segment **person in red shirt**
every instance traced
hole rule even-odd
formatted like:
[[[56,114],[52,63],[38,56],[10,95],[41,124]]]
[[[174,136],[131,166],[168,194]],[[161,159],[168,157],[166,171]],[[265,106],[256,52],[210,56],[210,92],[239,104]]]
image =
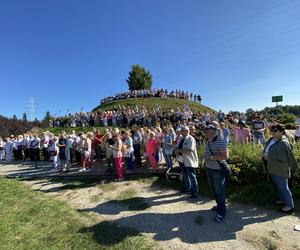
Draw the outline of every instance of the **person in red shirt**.
[[[96,156],[96,160],[98,161],[102,159],[101,145],[100,145],[102,141],[103,137],[103,135],[101,135],[99,130],[94,128],[93,131],[93,136],[94,134],[92,141],[92,145],[93,149],[95,152]]]

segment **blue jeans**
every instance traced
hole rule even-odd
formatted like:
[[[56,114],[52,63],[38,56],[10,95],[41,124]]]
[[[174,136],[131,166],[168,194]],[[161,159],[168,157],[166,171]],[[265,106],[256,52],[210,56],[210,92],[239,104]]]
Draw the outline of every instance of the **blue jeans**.
[[[206,168],[206,172],[209,186],[210,188],[213,192],[214,193],[217,205],[217,209],[216,210],[217,214],[224,216],[226,215],[226,204],[225,185],[225,178],[223,174],[222,175],[221,170],[218,170]]]
[[[254,144],[260,144],[264,145],[266,142],[264,134],[259,134],[253,133],[253,138]]]
[[[173,164],[172,159],[172,155],[166,154],[164,154],[167,166],[168,169],[172,168]]]
[[[129,157],[124,157],[128,168],[130,170],[134,169],[133,168],[133,156],[132,155]]]
[[[188,191],[190,190],[192,195],[197,195],[198,193],[198,184],[196,174],[196,169],[191,167],[185,167],[183,164],[182,171],[183,169],[183,173],[184,187],[186,191]]]
[[[290,190],[288,184],[288,178],[271,174],[271,177],[278,190],[279,194],[279,197],[281,201],[285,202],[285,206],[293,208],[294,206],[293,198]]]
[[[134,151],[134,155],[137,166],[140,167],[142,166],[141,153],[141,148],[140,144],[133,144]]]

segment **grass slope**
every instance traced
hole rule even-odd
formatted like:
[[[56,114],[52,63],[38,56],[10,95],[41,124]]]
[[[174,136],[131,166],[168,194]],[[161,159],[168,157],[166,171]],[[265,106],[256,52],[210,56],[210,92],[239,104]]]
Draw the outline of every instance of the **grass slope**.
[[[171,109],[169,108],[176,110],[177,107],[182,108],[183,104],[188,104],[191,109],[195,112],[199,112],[210,111],[216,112],[214,110],[208,107],[198,103],[183,99],[171,98],[164,98],[166,99],[158,98],[132,98],[128,99],[120,100],[110,102],[102,105],[100,105],[93,110],[94,111],[99,110],[97,109],[104,110],[109,110],[114,108],[114,106],[123,105],[126,107],[133,107],[137,105],[142,105],[146,107],[148,109],[152,109],[156,107],[158,105],[164,109]]]
[[[102,249],[151,249],[155,245],[154,241],[133,229],[120,226],[108,221],[102,221],[96,224],[94,218],[86,214],[83,214],[70,207],[65,203],[49,197],[42,193],[33,190],[23,183],[19,181],[0,178],[0,241],[1,249]]]

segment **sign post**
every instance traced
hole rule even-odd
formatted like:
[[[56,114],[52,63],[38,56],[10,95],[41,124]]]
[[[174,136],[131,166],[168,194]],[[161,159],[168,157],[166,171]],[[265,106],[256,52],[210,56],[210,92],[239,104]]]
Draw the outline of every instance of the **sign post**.
[[[278,102],[283,102],[283,96],[272,96],[272,102],[276,102],[276,106],[278,106]]]

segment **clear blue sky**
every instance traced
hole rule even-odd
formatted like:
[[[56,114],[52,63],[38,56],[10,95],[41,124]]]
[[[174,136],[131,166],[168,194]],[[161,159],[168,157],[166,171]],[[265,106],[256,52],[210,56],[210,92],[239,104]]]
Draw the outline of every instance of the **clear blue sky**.
[[[1,0],[0,5],[0,85],[1,97],[0,114],[10,117],[15,113],[19,119],[26,110],[26,103],[29,97],[34,97],[38,104],[38,118],[42,118],[47,110],[51,112],[65,114],[67,109],[74,113],[82,108],[87,111],[98,105],[100,98],[127,89],[126,80],[131,64],[140,64],[152,72],[155,87],[174,89],[179,88],[202,94],[203,103],[216,109],[245,111],[249,107],[257,109],[272,105],[271,95],[284,95],[284,104],[300,104],[300,0],[250,0],[246,1],[228,0],[217,1],[213,0],[125,0],[90,0],[86,1],[64,0],[18,0]]]

